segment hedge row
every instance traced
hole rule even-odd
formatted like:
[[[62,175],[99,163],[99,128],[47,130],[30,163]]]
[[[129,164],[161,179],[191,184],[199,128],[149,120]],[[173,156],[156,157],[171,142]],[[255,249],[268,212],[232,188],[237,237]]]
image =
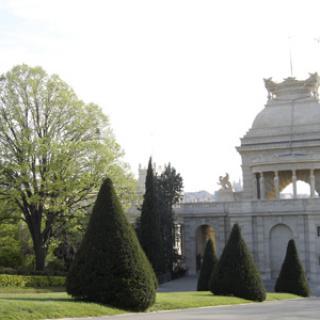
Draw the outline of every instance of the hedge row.
[[[22,288],[27,287],[38,288],[57,287],[61,287],[65,286],[65,277],[59,276],[32,276],[14,275],[0,274],[0,287],[17,287]]]
[[[42,271],[36,271],[32,269],[26,268],[20,267],[22,268],[16,268],[6,267],[0,266],[0,274],[13,275],[29,275],[34,276],[38,275],[43,276],[66,276],[66,272],[64,271],[50,270],[46,269]]]

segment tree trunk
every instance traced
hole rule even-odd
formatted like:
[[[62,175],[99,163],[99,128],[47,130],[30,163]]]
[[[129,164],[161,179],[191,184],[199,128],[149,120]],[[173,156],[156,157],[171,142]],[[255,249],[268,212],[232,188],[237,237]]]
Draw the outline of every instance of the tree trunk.
[[[46,248],[40,243],[34,243],[35,262],[35,270],[38,271],[43,271],[45,266],[46,250]]]
[[[38,271],[43,271],[45,266],[45,261],[47,253],[47,250],[41,229],[41,224],[42,212],[39,212],[33,211],[31,216],[27,220],[28,227],[32,237],[34,253],[35,257],[35,270]]]

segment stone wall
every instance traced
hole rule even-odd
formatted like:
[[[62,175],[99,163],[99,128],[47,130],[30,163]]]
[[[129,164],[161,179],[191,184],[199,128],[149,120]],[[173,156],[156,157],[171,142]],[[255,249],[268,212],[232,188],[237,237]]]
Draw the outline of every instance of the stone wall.
[[[299,255],[307,274],[311,286],[315,291],[320,290],[320,267],[319,263],[320,251],[320,238],[317,233],[317,228],[320,224],[320,199],[292,199],[288,200],[260,201],[244,201],[220,203],[184,204],[174,209],[184,227],[184,255],[189,274],[196,274],[196,259],[197,229],[202,225],[209,225],[215,230],[217,255],[220,256],[230,233],[231,228],[234,223],[238,223],[241,228],[243,237],[252,253],[263,278],[268,286],[272,286],[276,278],[283,260],[288,240],[293,237],[296,242]]]

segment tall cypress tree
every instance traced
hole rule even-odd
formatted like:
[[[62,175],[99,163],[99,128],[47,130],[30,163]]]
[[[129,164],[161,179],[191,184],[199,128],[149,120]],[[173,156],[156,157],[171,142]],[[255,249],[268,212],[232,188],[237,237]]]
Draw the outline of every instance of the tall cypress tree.
[[[206,245],[203,259],[198,280],[197,289],[199,291],[208,291],[209,289],[209,285],[211,277],[212,274],[214,269],[217,265],[218,261],[215,251],[215,248],[213,240],[211,238],[207,241]]]
[[[256,301],[263,301],[266,297],[266,293],[258,271],[255,265],[253,258],[248,249],[242,237],[239,225],[235,224],[232,229],[230,236],[221,256],[216,269],[214,270],[210,284],[210,289],[214,294],[221,295],[232,295],[243,298]]]
[[[149,160],[146,178],[145,187],[145,192],[142,206],[141,210],[140,227],[140,241],[145,253],[154,269],[155,273],[159,276],[165,271],[164,268],[163,246],[161,236],[161,232],[159,211],[157,193],[157,185],[152,165],[152,157]]]
[[[152,268],[143,251],[132,227],[128,222],[123,212],[120,204],[116,195],[110,179],[106,179],[102,185],[97,197],[88,226],[87,230],[68,274],[66,284],[67,292],[76,298],[110,305],[119,308],[138,311],[144,310],[154,303],[155,299],[155,277]]]
[[[169,273],[173,271],[173,267],[175,255],[174,253],[175,237],[176,237],[175,230],[175,219],[174,214],[173,207],[180,199],[182,194],[183,186],[183,182],[182,178],[179,173],[177,173],[174,167],[172,167],[170,163],[164,167],[165,168],[161,175],[156,177],[157,181],[158,193],[157,191],[158,199],[158,204],[160,219],[160,226],[163,248],[164,268],[165,272],[169,272]]]
[[[295,294],[306,297],[310,295],[310,292],[304,270],[300,261],[296,247],[293,238],[288,243],[286,254],[279,276],[276,282],[275,289],[276,292],[286,292]]]

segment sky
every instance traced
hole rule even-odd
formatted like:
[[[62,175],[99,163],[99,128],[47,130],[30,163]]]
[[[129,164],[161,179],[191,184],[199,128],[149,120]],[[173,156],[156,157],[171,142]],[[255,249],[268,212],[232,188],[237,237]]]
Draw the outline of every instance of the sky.
[[[320,72],[320,44],[316,39],[320,38],[320,1],[252,0],[195,1],[181,0],[142,1],[102,0],[0,0],[0,73],[8,71],[15,65],[23,63],[42,66],[49,74],[56,73],[71,86],[83,101],[97,103],[109,117],[115,136],[125,153],[124,160],[129,163],[133,173],[137,175],[139,162],[146,167],[150,155],[159,166],[170,162],[184,178],[185,191],[205,190],[212,192],[218,189],[217,179],[227,171],[233,181],[241,180],[241,160],[235,148],[250,127],[255,117],[263,108],[267,100],[267,94],[262,79],[271,77],[278,82],[290,75],[290,50],[292,58],[293,75],[299,79],[307,78],[309,72]]]

